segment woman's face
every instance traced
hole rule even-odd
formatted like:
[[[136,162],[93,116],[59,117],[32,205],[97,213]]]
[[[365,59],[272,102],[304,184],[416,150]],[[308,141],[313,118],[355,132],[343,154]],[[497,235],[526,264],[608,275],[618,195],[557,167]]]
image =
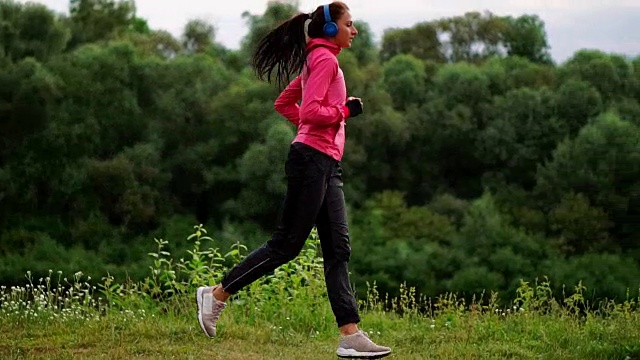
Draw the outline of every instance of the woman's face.
[[[336,22],[339,30],[337,35],[331,39],[332,41],[342,48],[347,48],[351,47],[352,41],[358,33],[357,29],[353,23],[352,18],[350,13],[347,9],[342,15]]]

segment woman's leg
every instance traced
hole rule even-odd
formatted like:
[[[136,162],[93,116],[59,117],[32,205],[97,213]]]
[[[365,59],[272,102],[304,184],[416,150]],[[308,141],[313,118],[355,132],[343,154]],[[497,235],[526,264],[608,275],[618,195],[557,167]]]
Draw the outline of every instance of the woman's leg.
[[[357,303],[350,284],[348,267],[351,251],[347,220],[346,204],[342,187],[341,170],[340,165],[336,164],[329,180],[323,203],[318,215],[316,225],[320,239],[323,256],[325,280],[329,298],[336,321],[342,333],[346,335],[353,334],[358,330],[356,325],[360,320],[358,312]]]
[[[329,175],[331,170],[329,162],[319,161],[317,150],[303,144],[295,143],[291,147],[285,167],[285,171],[287,178],[287,190],[280,218],[280,224],[270,240],[266,244],[250,253],[245,259],[230,270],[224,277],[219,286],[211,287],[202,287],[198,289],[197,298],[199,312],[198,317],[203,331],[210,337],[215,336],[217,320],[228,297],[273,270],[296,257],[301,250],[312,229],[319,210],[324,199]]]
[[[221,285],[225,292],[232,294],[285,263],[295,258],[301,251],[312,229],[319,210],[324,199],[327,185],[327,179],[330,169],[325,169],[312,158],[314,150],[303,144],[293,144],[285,168],[287,179],[287,192],[285,196],[278,226],[271,239],[265,244],[248,255],[244,260],[229,271],[222,281]]]
[[[337,351],[338,357],[358,358],[379,358],[391,354],[391,348],[377,345],[364,333],[359,330],[358,325],[360,319],[356,299],[350,285],[348,267],[351,251],[347,220],[346,205],[342,185],[342,170],[338,162],[334,168],[328,183],[326,194],[316,222],[323,252],[325,278],[329,299],[342,336]]]

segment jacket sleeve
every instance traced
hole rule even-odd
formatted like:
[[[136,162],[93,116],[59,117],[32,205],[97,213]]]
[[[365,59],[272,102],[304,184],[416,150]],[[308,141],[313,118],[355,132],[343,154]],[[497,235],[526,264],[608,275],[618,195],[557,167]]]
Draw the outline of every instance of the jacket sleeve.
[[[296,126],[298,126],[300,118],[300,114],[298,102],[302,96],[302,89],[300,75],[288,84],[288,85],[280,94],[274,103],[275,110]]]
[[[320,125],[328,125],[341,122],[349,116],[348,109],[344,104],[329,106],[324,106],[324,100],[331,83],[338,71],[338,61],[332,54],[326,53],[321,53],[316,57],[312,58],[309,65],[309,76],[307,80],[300,109],[300,121],[311,124]]]

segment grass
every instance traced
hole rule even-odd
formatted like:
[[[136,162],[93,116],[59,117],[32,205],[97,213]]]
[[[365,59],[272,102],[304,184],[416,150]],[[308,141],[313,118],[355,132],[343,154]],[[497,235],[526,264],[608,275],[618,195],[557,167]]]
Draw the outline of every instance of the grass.
[[[190,238],[195,241],[190,259],[175,261],[164,249],[166,242],[157,239],[158,251],[150,255],[155,259],[150,276],[143,282],[117,284],[108,276],[96,285],[78,272],[69,280],[51,271],[49,276],[36,280],[27,275],[28,282],[22,287],[2,288],[0,296],[0,358],[5,359],[203,359],[336,359],[337,331],[324,288],[321,259],[316,252],[317,239],[313,235],[299,259],[278,269],[273,275],[256,282],[235,297],[221,316],[217,339],[208,339],[202,334],[195,316],[194,291],[198,284],[218,282],[212,274],[221,273],[223,258],[241,260],[243,247],[239,245],[223,256],[215,248],[201,249],[204,241],[211,241],[200,226]],[[534,286],[523,282],[510,308],[499,307],[497,294],[468,303],[449,293],[435,299],[423,299],[410,288],[402,287],[398,298],[388,299],[377,294],[375,284],[370,285],[368,298],[360,301],[363,319],[361,326],[374,341],[393,347],[392,359],[640,359],[640,315],[637,298],[622,303],[604,302],[595,306],[586,304],[582,296],[583,288],[578,284],[574,293],[561,300],[551,297],[548,283],[544,281]]]

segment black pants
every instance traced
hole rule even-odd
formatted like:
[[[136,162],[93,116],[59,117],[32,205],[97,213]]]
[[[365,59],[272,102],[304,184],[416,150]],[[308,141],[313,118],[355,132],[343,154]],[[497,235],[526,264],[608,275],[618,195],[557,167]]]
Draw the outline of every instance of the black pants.
[[[294,259],[301,251],[314,225],[317,229],[321,244],[323,256],[325,281],[331,306],[337,322],[339,326],[360,321],[356,300],[350,285],[348,266],[351,251],[340,163],[327,155],[305,144],[293,142],[285,166],[285,171],[288,185],[279,224],[271,239],[266,244],[250,253],[243,261],[230,270],[222,281],[222,286],[225,291],[232,294],[280,266]]]

